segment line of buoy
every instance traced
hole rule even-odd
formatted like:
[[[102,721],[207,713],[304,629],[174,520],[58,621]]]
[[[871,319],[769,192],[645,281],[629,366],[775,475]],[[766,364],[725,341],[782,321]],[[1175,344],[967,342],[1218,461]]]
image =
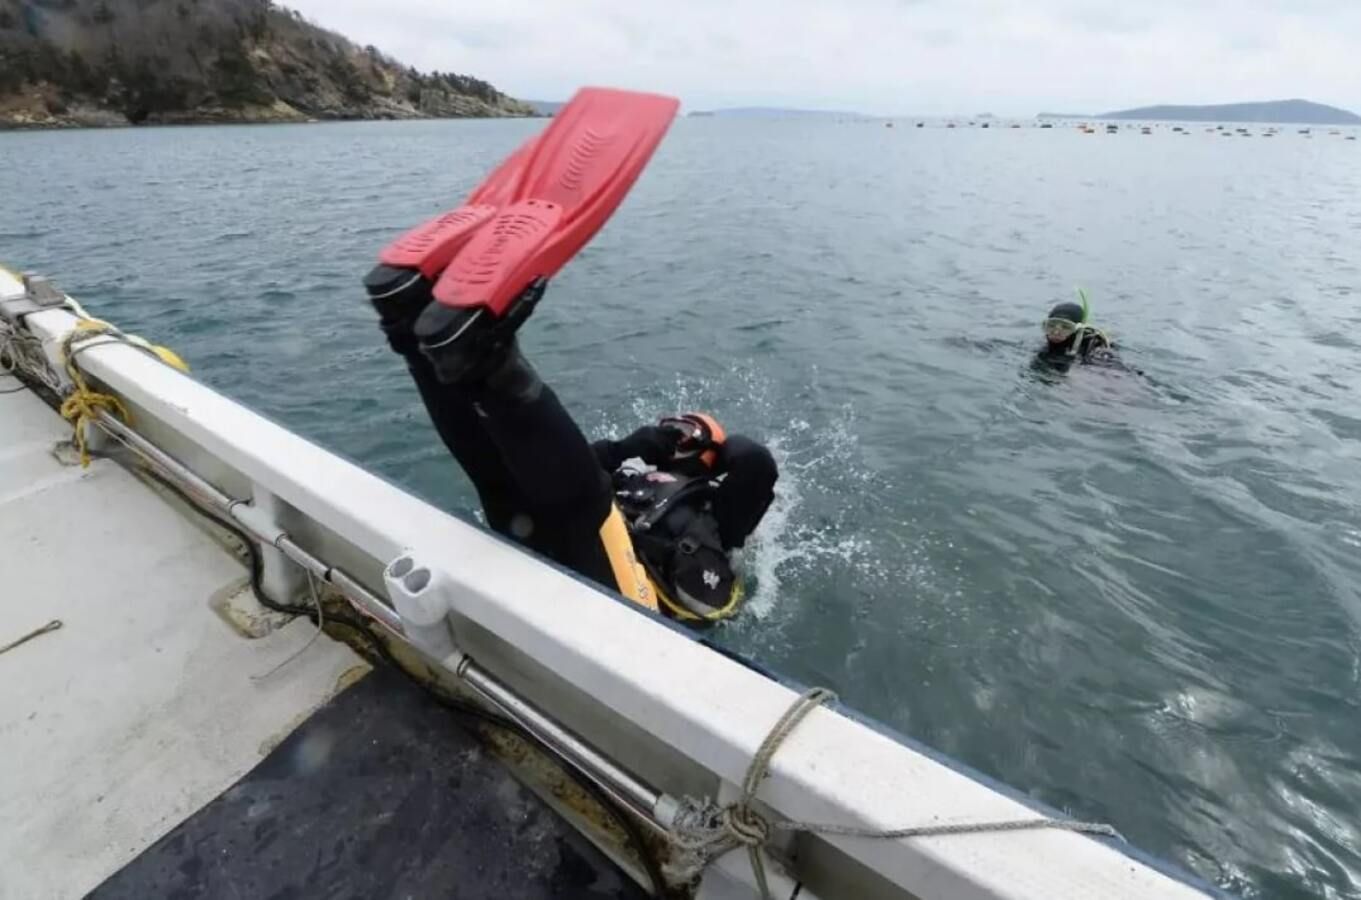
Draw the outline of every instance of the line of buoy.
[[[1189,125],[1175,125],[1168,123],[1155,123],[1149,124],[1127,123],[1123,125],[1114,122],[1098,123],[1081,122],[1059,123],[1044,121],[1031,123],[1002,121],[996,123],[999,129],[1020,130],[1028,127],[1049,130],[1066,127],[1075,128],[1079,133],[1090,135],[1099,133],[1099,128],[1107,134],[1119,134],[1122,128],[1131,130],[1138,128],[1140,135],[1153,135],[1155,130],[1166,130],[1170,133],[1185,136],[1193,135],[1194,128]],[[1202,130],[1207,134],[1218,134],[1223,137],[1252,137],[1256,135],[1266,138],[1272,138],[1284,133],[1280,126],[1266,126],[1257,131],[1248,126],[1221,125],[1207,126]],[[969,120],[965,122],[948,121],[942,124],[948,129],[958,129],[963,123],[972,128],[991,129],[994,121]],[[1345,133],[1342,129],[1329,129],[1327,134],[1355,142],[1359,135]],[[1312,139],[1314,129],[1307,127],[1297,128],[1297,134]],[[918,120],[913,123],[917,129],[928,128],[928,121]],[[896,123],[892,120],[886,120],[884,126],[892,129]]]

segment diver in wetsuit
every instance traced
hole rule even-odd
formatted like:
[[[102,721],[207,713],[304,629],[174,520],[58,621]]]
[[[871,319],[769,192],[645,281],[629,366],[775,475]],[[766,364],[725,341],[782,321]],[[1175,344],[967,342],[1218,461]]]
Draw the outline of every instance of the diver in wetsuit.
[[[1084,295],[1082,304],[1071,302],[1060,303],[1052,308],[1042,325],[1047,344],[1036,353],[1035,361],[1038,365],[1065,371],[1075,363],[1117,367],[1121,366],[1114,343],[1105,332],[1089,323],[1089,308]]]
[[[543,383],[518,348],[513,328],[503,334],[479,330],[481,321],[458,320],[456,329],[443,320],[451,311],[431,298],[429,281],[410,278],[410,272],[379,265],[365,281],[391,348],[403,357],[438,433],[474,484],[490,527],[586,577],[685,622],[700,623],[732,616],[743,595],[728,554],[743,545],[769,507],[778,473],[771,453],[755,440],[725,433],[712,417],[691,413],[643,426],[621,440],[589,443],[550,387]],[[527,290],[531,307],[545,287],[539,281]],[[625,464],[640,459],[645,467]]]
[[[661,606],[675,615],[711,620],[733,614],[743,593],[731,569],[728,552],[743,546],[771,504],[778,471],[770,451],[755,440],[737,434],[729,435],[712,416],[694,412],[663,418],[655,425],[643,425],[621,441],[601,440],[591,446],[602,469],[610,473],[615,502],[625,520],[639,558],[661,590]]]

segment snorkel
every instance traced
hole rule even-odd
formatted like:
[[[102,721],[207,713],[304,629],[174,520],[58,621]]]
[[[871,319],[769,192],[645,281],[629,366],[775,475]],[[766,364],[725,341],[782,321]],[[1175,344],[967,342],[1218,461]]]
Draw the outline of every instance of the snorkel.
[[[1090,305],[1088,295],[1084,288],[1078,286],[1076,290],[1081,306],[1081,319],[1077,324],[1067,350],[1067,355],[1074,356],[1078,353],[1083,341],[1085,331],[1090,328]]]

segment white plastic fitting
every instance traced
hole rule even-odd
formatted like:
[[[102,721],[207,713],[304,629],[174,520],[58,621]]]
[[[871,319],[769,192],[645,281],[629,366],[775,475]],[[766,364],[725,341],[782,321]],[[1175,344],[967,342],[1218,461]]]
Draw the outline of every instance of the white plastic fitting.
[[[444,660],[457,652],[447,617],[451,607],[451,591],[453,586],[446,574],[441,570],[422,563],[413,551],[405,551],[384,569],[384,580],[389,598],[401,617],[407,637],[419,648],[439,660]]]

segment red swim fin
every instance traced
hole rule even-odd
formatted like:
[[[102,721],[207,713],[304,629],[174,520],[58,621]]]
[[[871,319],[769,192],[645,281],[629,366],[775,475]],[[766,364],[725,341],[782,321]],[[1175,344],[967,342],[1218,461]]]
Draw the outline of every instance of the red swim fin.
[[[459,307],[484,306],[497,315],[535,279],[552,277],[602,227],[622,201],[659,144],[677,111],[678,101],[663,96],[587,87],[562,108],[525,158],[523,179],[513,194],[514,202],[502,208],[494,220],[478,230],[445,270],[434,290],[435,299],[447,305]]]
[[[494,218],[500,207],[510,204],[526,172],[525,162],[540,136],[536,135],[530,138],[496,168],[469,196],[463,206],[429,220],[409,230],[382,250],[379,257],[380,263],[404,269],[416,269],[433,282],[477,230]]]
[[[379,260],[386,265],[420,270],[428,279],[440,274],[433,296],[444,305],[463,308],[483,307],[498,317],[533,282],[553,276],[605,224],[636,181],[676,114],[679,101],[664,96],[600,88],[583,88],[558,113],[544,132],[523,145],[471,194],[465,206],[416,227],[383,250]]]

